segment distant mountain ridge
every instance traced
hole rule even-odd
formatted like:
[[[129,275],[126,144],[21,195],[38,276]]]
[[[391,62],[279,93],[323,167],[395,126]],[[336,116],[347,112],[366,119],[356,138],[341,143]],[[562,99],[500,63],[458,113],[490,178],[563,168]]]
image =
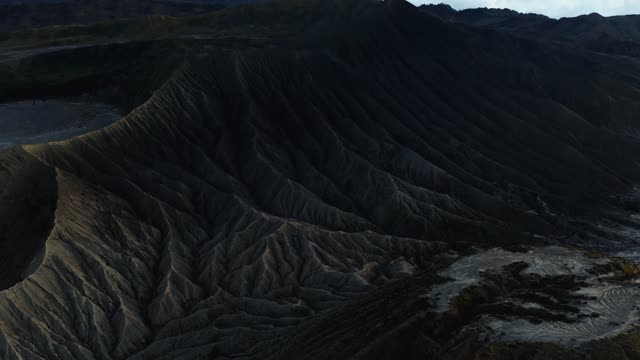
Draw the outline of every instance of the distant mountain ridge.
[[[430,14],[448,22],[462,23],[474,26],[494,26],[500,29],[526,29],[528,25],[545,23],[554,20],[544,15],[529,13],[520,13],[510,9],[484,8],[466,9],[458,11],[445,4],[439,4],[437,5],[423,5],[419,7],[420,10]]]
[[[422,11],[446,22],[463,24],[476,27],[486,27],[524,37],[553,42],[560,42],[586,48],[594,51],[640,57],[640,15],[632,15],[605,17],[596,13],[574,17],[555,19],[543,15],[527,13],[527,14],[507,9],[493,9],[487,8],[467,9],[458,11],[445,4],[423,5],[418,8]]]

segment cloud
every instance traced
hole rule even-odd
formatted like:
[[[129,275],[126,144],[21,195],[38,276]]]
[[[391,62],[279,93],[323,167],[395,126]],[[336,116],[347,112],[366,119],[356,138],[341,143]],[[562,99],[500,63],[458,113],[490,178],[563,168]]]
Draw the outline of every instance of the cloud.
[[[567,16],[574,16],[596,12],[606,16],[640,13],[640,0],[440,0],[410,0],[416,4],[429,3],[436,3],[443,2],[448,4],[457,9],[484,7],[497,8],[508,8],[522,12],[531,12],[544,14],[556,18]]]

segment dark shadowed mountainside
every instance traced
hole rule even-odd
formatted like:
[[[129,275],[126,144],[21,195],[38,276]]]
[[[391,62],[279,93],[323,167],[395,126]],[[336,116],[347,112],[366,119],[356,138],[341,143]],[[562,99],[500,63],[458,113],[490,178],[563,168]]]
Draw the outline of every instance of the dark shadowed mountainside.
[[[60,142],[15,146],[0,153],[0,359],[73,359],[346,358],[559,358],[638,357],[637,283],[640,269],[622,253],[637,248],[640,133],[640,63],[635,59],[443,22],[400,0],[283,0],[237,7],[203,15],[179,18],[157,16],[84,26],[60,26],[6,34],[0,44],[0,103],[40,99],[81,97],[113,104],[128,115],[103,129]]]
[[[50,0],[6,0],[0,2],[0,31],[7,31],[24,30],[54,25],[79,24],[88,24],[111,21],[118,19],[152,15],[180,16],[200,14],[219,10],[226,6],[252,2],[241,0],[184,1],[178,0]]]

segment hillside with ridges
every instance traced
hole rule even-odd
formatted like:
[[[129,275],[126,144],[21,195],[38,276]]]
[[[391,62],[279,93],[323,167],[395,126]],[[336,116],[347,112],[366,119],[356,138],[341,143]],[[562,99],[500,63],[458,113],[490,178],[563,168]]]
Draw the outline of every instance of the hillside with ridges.
[[[406,285],[412,294],[426,272],[432,272],[447,251],[521,243],[583,245],[607,241],[595,220],[624,205],[614,195],[627,193],[639,181],[640,173],[634,158],[639,147],[633,114],[640,99],[640,67],[629,59],[550,47],[501,34],[458,28],[428,17],[403,1],[315,1],[285,0],[176,21],[176,27],[127,43],[104,43],[53,50],[15,59],[4,69],[2,99],[87,94],[116,103],[132,112],[108,128],[63,142],[19,147],[0,153],[3,187],[10,188],[16,176],[42,191],[32,191],[16,184],[9,197],[43,204],[28,247],[9,247],[1,259],[24,258],[0,293],[0,357],[8,359],[133,359],[262,358],[296,354],[286,341],[312,319],[332,318],[342,305],[367,303],[374,296]],[[206,22],[207,37],[186,39],[179,35]],[[4,246],[25,237],[0,227]],[[0,209],[10,221],[32,215]],[[42,68],[40,64],[72,64],[76,61],[84,66]],[[354,332],[347,319],[342,331]]]

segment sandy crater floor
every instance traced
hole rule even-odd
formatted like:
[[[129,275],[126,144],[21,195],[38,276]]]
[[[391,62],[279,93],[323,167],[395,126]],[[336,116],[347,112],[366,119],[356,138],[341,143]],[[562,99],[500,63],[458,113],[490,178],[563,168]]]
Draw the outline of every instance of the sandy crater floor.
[[[108,105],[97,103],[49,100],[36,102],[28,101],[4,104],[0,104],[0,150],[16,145],[61,141],[100,129],[117,121],[121,116],[116,109]]]

